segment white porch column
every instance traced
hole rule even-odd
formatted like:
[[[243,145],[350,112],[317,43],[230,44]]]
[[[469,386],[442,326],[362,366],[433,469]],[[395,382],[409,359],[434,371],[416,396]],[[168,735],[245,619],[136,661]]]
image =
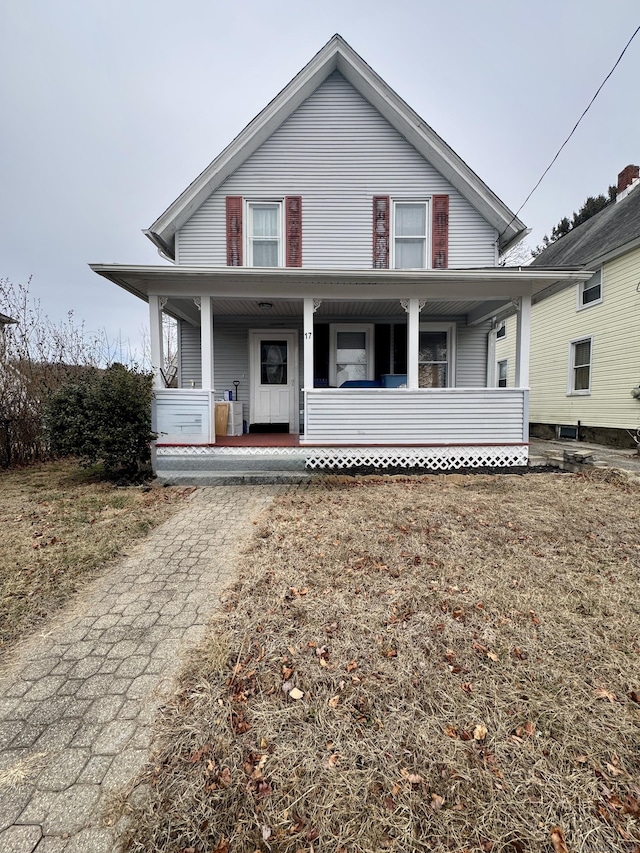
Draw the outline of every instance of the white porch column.
[[[420,312],[424,304],[420,302],[417,298],[412,298],[407,301],[403,301],[402,304],[408,314],[407,329],[407,388],[412,389],[419,389],[419,366],[418,361],[419,339],[419,330]]]
[[[531,295],[521,296],[518,301],[516,347],[516,359],[515,382],[517,388],[527,388],[529,384],[530,339],[531,313]]]
[[[202,374],[202,390],[214,390],[214,362],[213,339],[213,324],[212,301],[210,296],[201,296],[200,301],[201,323],[201,352]]]
[[[160,297],[156,294],[149,294],[148,299],[149,303],[150,321],[150,336],[151,362],[153,374],[153,387],[157,389],[163,389],[165,385],[162,368],[164,363],[163,347],[162,309],[167,300]]]
[[[202,389],[209,392],[209,439],[211,443],[215,442],[215,414],[214,391],[214,361],[213,338],[213,317],[211,296],[206,295],[199,298],[196,302],[200,306],[201,320],[201,357]]]
[[[313,389],[314,385],[314,361],[313,316],[316,309],[313,298],[304,298],[303,303],[303,376],[304,380],[303,385],[303,390],[307,391]]]

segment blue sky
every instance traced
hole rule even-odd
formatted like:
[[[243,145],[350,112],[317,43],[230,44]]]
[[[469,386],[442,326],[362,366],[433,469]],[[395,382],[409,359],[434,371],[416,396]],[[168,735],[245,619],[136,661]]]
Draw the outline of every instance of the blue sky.
[[[0,276],[24,283],[32,275],[31,290],[54,320],[72,309],[90,330],[104,329],[111,340],[129,339],[134,347],[147,320],[147,306],[89,271],[88,262],[159,263],[157,251],[141,232],[337,31],[439,133],[513,211],[520,206],[640,22],[637,0],[537,0],[533,3],[516,0],[397,0],[392,4],[371,0],[325,0],[321,3],[246,0],[236,4],[199,0],[109,0],[4,0],[0,36],[2,71],[0,75]],[[603,192],[627,163],[640,163],[640,113],[636,105],[640,66],[639,34],[548,176],[519,216],[533,231],[528,241],[535,246],[560,218],[578,208],[588,195]]]

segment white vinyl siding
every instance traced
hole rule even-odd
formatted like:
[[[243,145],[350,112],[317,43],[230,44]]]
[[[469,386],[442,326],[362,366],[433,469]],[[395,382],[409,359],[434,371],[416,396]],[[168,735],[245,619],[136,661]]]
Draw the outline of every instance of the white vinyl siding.
[[[178,344],[179,366],[178,380],[180,388],[201,388],[202,382],[201,343],[201,331],[199,326],[194,326],[180,319],[177,324],[178,334]]]
[[[399,199],[428,198],[435,194],[448,194],[450,198],[449,227],[449,268],[491,267],[496,263],[495,244],[497,233],[458,191],[417,152],[339,73],[335,71],[245,163],[218,188],[183,227],[177,236],[180,265],[226,266],[225,199],[226,195],[239,195],[245,198],[278,198],[288,195],[300,195],[302,199],[303,265],[308,268],[372,268],[372,200],[374,195],[384,194]]]
[[[456,333],[455,374],[455,385],[460,388],[481,388],[486,386],[487,366],[487,341],[491,323],[487,323],[474,326],[457,325]]]
[[[305,441],[347,444],[374,444],[388,442],[391,436],[394,444],[481,444],[485,443],[514,444],[523,442],[523,422],[526,392],[519,389],[320,389],[306,392],[308,429]]]
[[[578,419],[585,426],[636,430],[640,422],[640,403],[631,396],[631,389],[640,382],[640,349],[638,345],[638,319],[640,308],[640,295],[637,290],[640,273],[640,248],[604,265],[603,279],[606,292],[602,303],[593,310],[576,311],[576,287],[571,287],[534,305],[532,312],[530,420],[535,423],[562,424],[577,424]],[[594,341],[591,376],[591,393],[567,396],[567,354],[569,342],[592,336]]]

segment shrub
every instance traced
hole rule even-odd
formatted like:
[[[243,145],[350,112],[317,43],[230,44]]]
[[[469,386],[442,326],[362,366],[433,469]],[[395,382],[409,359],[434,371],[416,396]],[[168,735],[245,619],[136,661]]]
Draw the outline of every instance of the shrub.
[[[150,443],[155,437],[151,430],[152,375],[115,363],[103,371],[96,371],[64,386],[52,395],[47,407],[46,421],[52,450],[59,455],[76,455],[86,464],[102,463],[106,474],[111,477],[124,476],[128,479],[137,478],[148,466],[150,458]]]

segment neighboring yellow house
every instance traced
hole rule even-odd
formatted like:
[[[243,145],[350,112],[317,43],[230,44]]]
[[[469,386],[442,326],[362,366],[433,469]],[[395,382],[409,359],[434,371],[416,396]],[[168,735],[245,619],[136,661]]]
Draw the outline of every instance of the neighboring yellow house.
[[[594,272],[592,278],[582,283],[553,285],[533,298],[531,326],[530,391],[529,419],[532,434],[541,437],[568,437],[633,446],[627,431],[635,432],[640,426],[640,400],[631,394],[640,382],[640,168],[628,165],[619,175],[617,201],[551,245],[534,260],[532,267],[580,267]],[[515,383],[516,317],[508,317],[503,325],[497,324],[495,348],[495,385],[510,387]]]

